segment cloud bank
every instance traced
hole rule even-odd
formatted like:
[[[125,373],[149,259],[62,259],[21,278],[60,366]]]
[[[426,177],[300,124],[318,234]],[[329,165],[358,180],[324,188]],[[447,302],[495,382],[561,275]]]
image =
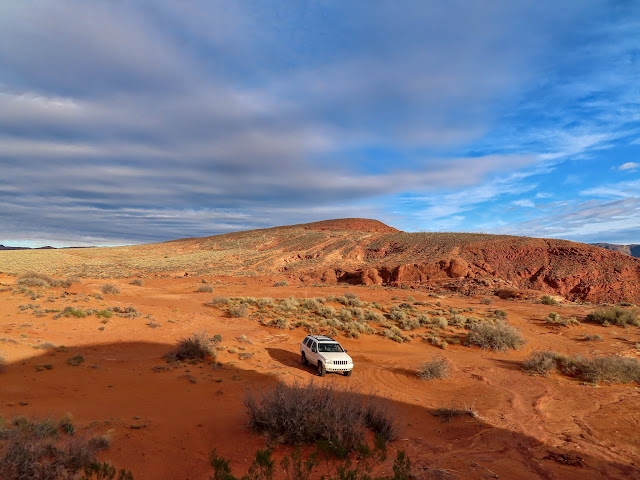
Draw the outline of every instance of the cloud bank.
[[[640,130],[639,92],[632,79],[637,72],[637,42],[633,42],[640,18],[637,6],[611,8],[607,1],[564,1],[562,9],[505,1],[492,2],[490,6],[465,0],[442,5],[408,1],[402,8],[383,2],[181,2],[159,1],[147,5],[109,1],[84,2],[52,1],[8,3],[0,6],[0,197],[1,244],[78,245],[141,243],[346,216],[371,216],[408,230],[461,229],[586,238],[592,234],[560,222],[569,212],[539,208],[538,197],[569,205],[574,212],[591,211],[590,197],[596,197],[602,182],[616,183],[616,173],[634,175],[636,163],[607,156],[624,144],[632,156]],[[627,226],[598,219],[602,234],[615,227],[616,239],[640,233],[635,210],[640,204],[635,196],[626,196]],[[587,181],[559,191],[556,177],[582,173]]]

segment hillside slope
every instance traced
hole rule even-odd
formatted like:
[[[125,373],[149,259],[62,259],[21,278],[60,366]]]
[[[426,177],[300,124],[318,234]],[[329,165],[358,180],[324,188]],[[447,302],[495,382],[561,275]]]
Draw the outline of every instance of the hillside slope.
[[[417,286],[432,285],[466,292],[489,291],[507,287],[538,290],[565,296],[572,300],[597,302],[640,301],[640,260],[595,246],[560,240],[498,235],[457,233],[404,233],[373,220],[359,219],[344,219],[232,233],[208,237],[185,239],[156,244],[123,247],[56,250],[36,250],[0,252],[0,271],[18,273],[30,269],[61,275],[83,275],[102,277],[160,274],[275,276],[312,283]]]

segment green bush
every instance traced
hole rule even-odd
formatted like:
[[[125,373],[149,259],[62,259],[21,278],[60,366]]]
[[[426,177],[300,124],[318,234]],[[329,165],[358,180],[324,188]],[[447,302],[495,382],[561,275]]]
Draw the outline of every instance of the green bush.
[[[587,315],[586,321],[599,324],[605,326],[613,325],[625,327],[628,325],[640,326],[640,322],[635,311],[616,307],[607,308],[599,309]]]
[[[279,287],[288,286],[288,282],[286,281],[278,281],[273,284],[274,287]]]
[[[467,335],[467,343],[471,345],[475,345],[481,348],[502,351],[509,349],[517,349],[526,342],[522,337],[517,329],[505,323],[499,321],[494,324],[482,323],[473,325],[470,329]]]
[[[553,306],[558,305],[558,302],[554,298],[549,295],[543,295],[541,298],[540,302],[545,305],[548,305]]]
[[[131,285],[138,286],[143,286],[144,283],[142,279],[133,279],[130,283]]]
[[[201,285],[196,291],[198,293],[211,293],[214,291],[214,287],[210,285],[206,284],[205,285]]]

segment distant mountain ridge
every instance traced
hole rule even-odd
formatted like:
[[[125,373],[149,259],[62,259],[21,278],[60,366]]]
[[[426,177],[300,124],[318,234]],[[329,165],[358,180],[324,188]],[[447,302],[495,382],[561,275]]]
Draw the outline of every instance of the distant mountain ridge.
[[[47,246],[34,248],[28,247],[17,247],[7,246],[0,244],[0,250],[23,250],[44,249],[53,249],[56,247]]]
[[[632,256],[636,258],[640,258],[640,244],[630,244],[626,245],[622,244],[598,243],[595,243],[591,245],[593,245],[610,250],[616,251]]]
[[[446,232],[406,233],[371,219],[339,219],[312,223],[236,232],[206,237],[181,239],[156,244],[78,249],[27,250],[16,252],[0,252],[2,271],[18,274],[30,270],[57,275],[78,275],[104,278],[138,275],[239,276],[261,276],[268,283],[281,279],[300,284],[342,284],[392,286],[404,288],[448,289],[466,294],[491,294],[507,288],[533,297],[543,292],[566,297],[575,301],[640,303],[640,259],[618,252],[592,245],[564,240],[500,235]]]

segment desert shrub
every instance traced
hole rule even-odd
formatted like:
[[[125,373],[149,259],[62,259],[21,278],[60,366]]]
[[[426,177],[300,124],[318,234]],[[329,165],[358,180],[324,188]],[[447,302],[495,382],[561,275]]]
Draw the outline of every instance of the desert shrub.
[[[358,444],[355,462],[350,458],[345,458],[347,452],[334,450],[324,442],[320,442],[314,451],[310,452],[305,459],[300,448],[297,448],[279,462],[282,472],[276,475],[276,462],[271,457],[272,451],[268,449],[256,451],[254,460],[249,467],[248,472],[241,480],[273,480],[273,478],[283,478],[287,480],[307,480],[318,477],[313,470],[320,464],[319,459],[323,460],[328,474],[319,476],[323,480],[408,480],[416,477],[411,473],[411,462],[405,451],[398,450],[393,465],[393,475],[382,476],[374,475],[375,467],[387,458],[386,446],[376,436],[373,448],[366,444]],[[211,480],[239,480],[232,473],[229,460],[222,458],[215,449],[209,453],[209,461],[214,471]],[[428,469],[426,476],[421,473],[421,478],[430,479],[446,479],[455,477],[448,474],[446,470],[434,470]],[[444,476],[433,476],[430,472],[444,472]],[[339,457],[335,460],[331,459],[331,455]]]
[[[338,319],[342,322],[348,322],[352,321],[352,316],[350,310],[346,308],[341,308],[339,312],[338,313]]]
[[[169,361],[176,360],[182,361],[189,360],[203,360],[210,356],[214,356],[214,352],[211,341],[207,337],[205,333],[194,333],[189,337],[180,339],[177,343],[177,349],[164,357]]]
[[[104,284],[101,288],[101,292],[104,294],[111,294],[116,295],[120,293],[120,291],[118,287],[112,284]]]
[[[579,325],[579,321],[574,317],[570,317],[562,318],[558,313],[554,312],[550,312],[548,316],[545,318],[545,322],[549,324],[561,326]]]
[[[318,311],[321,306],[321,305],[318,301],[318,300],[311,298],[306,298],[302,300],[301,305],[304,308],[311,311]]]
[[[142,279],[133,279],[130,283],[131,285],[138,286],[143,286],[144,283]]]
[[[113,316],[113,312],[105,309],[105,310],[98,311],[97,310],[96,315],[98,318],[102,317],[106,318],[110,318]]]
[[[406,331],[410,331],[416,329],[420,327],[420,323],[418,319],[416,318],[409,317],[405,317],[404,319],[399,321],[400,326]]]
[[[597,342],[599,342],[604,340],[602,336],[598,334],[593,335],[583,334],[582,336],[582,340],[589,342],[599,341]]]
[[[494,324],[482,323],[473,325],[467,335],[467,344],[479,346],[480,348],[501,351],[509,349],[517,349],[526,342],[524,340],[517,329],[505,323],[499,321]]]
[[[263,308],[269,306],[273,306],[274,302],[273,298],[267,297],[261,297],[263,298],[259,298],[256,300],[256,304],[259,308]]]
[[[64,419],[57,425],[49,419],[40,421],[28,420],[24,417],[16,417],[2,432],[0,439],[7,442],[0,459],[0,477],[4,480],[46,480],[79,479],[88,480],[93,478],[105,480],[133,480],[132,474],[124,470],[117,471],[115,467],[107,463],[98,463],[97,452],[109,447],[99,438],[82,438],[73,435],[75,428]]]
[[[623,383],[640,382],[640,362],[636,358],[612,356],[596,357],[590,359],[575,357],[561,366],[564,372],[587,382],[598,383]]]
[[[289,327],[289,323],[285,318],[279,317],[273,322],[273,326],[280,329],[288,329]]]
[[[67,359],[67,364],[71,366],[77,366],[81,365],[84,361],[85,360],[83,356],[81,355],[76,355]]]
[[[506,318],[507,316],[507,312],[500,310],[496,309],[498,310],[494,310],[493,313],[496,317],[502,318]]]
[[[492,300],[488,298],[484,298],[480,300],[480,302],[481,304],[488,305],[492,303]]]
[[[243,318],[248,316],[249,311],[248,307],[246,303],[241,303],[237,304],[230,304],[228,307],[228,315],[233,318]]]
[[[479,417],[473,406],[465,406],[461,407],[457,406],[453,401],[450,406],[442,407],[437,408],[436,410],[432,412],[433,416],[440,418],[441,422],[446,423],[451,422],[453,418],[460,416],[465,416],[473,418]]]
[[[205,285],[201,285],[196,291],[198,293],[211,293],[214,291],[214,287],[210,285],[206,284]]]
[[[391,310],[388,317],[392,320],[401,322],[406,320],[407,316],[406,312],[398,307],[395,306],[391,308]]]
[[[528,374],[546,376],[550,371],[555,370],[557,366],[557,362],[560,357],[556,352],[546,351],[533,351],[527,359],[522,363],[522,369]]]
[[[66,280],[57,279],[45,274],[34,272],[26,272],[18,277],[17,283],[24,286],[35,287],[68,287],[74,282],[70,278]]]
[[[357,307],[362,306],[363,302],[359,300],[359,298],[354,294],[350,292],[346,292],[343,296],[339,296],[334,298],[335,301],[342,304],[346,306],[353,306]]]
[[[373,422],[373,414],[367,422],[367,406],[365,402],[358,399],[353,392],[339,392],[332,385],[320,386],[310,382],[305,386],[296,383],[289,385],[280,382],[275,387],[257,394],[249,392],[244,403],[249,415],[250,425],[254,431],[265,434],[269,440],[290,444],[306,444],[324,442],[330,445],[336,451],[351,451],[364,440],[365,430],[369,428],[378,428],[386,423],[377,418]],[[380,408],[376,412],[384,412]],[[383,433],[375,430],[374,433]]]
[[[428,325],[431,321],[430,317],[425,313],[419,313],[416,318],[418,321],[420,325]]]
[[[79,309],[72,307],[66,307],[56,316],[63,316],[67,318],[70,317],[83,318],[87,316],[86,312],[80,309]]]
[[[588,322],[597,323],[604,326],[613,325],[624,327],[628,325],[640,326],[640,322],[635,311],[622,309],[617,307],[607,308],[599,309],[587,315],[586,320]]]
[[[279,287],[288,286],[288,281],[278,281],[273,284],[274,287]]]
[[[364,320],[366,321],[370,321],[378,323],[384,322],[385,321],[385,317],[379,312],[374,310],[365,310],[364,313]]]
[[[218,297],[213,297],[211,301],[207,305],[213,306],[217,306],[226,305],[229,303],[229,299],[227,297],[217,296]]]
[[[553,306],[558,305],[558,302],[554,298],[549,295],[543,295],[541,298],[540,302],[545,305],[548,305]]]
[[[554,352],[545,351],[541,352],[533,352],[523,364],[523,368],[527,373],[544,375],[553,370],[558,370],[567,375],[575,377],[585,382],[598,383],[611,383],[618,382],[623,383],[640,382],[640,361],[634,358],[613,356],[595,357],[590,359],[579,356],[567,357]]]
[[[417,375],[420,378],[424,380],[441,379],[448,377],[449,371],[449,362],[443,357],[434,357],[431,361],[422,363],[419,368]]]

